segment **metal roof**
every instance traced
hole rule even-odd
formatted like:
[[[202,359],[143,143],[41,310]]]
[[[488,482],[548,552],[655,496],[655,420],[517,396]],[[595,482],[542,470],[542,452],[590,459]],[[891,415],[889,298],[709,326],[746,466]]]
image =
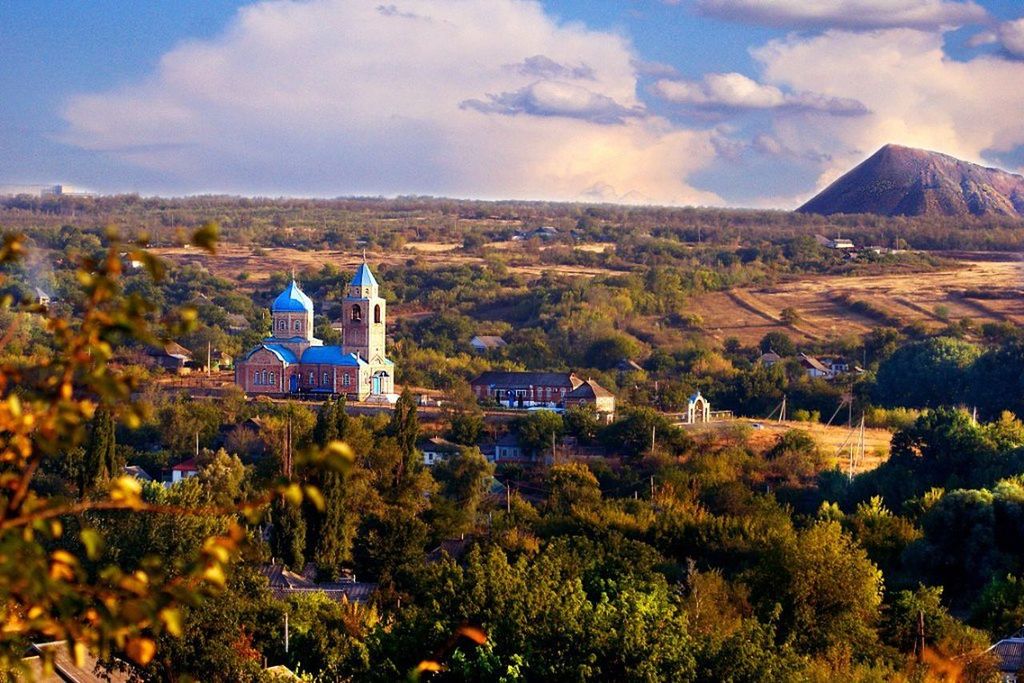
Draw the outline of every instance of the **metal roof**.
[[[303,352],[301,362],[305,364],[320,364],[356,367],[367,364],[356,355],[351,353],[345,353],[343,348],[338,346],[311,346]]]
[[[297,363],[298,360],[293,352],[287,347],[275,344],[268,344],[264,343],[252,350],[245,358],[247,360],[254,354],[260,350],[265,349],[271,352],[280,360],[287,363]]]
[[[349,286],[368,287],[378,286],[378,283],[370,270],[368,265],[364,262],[358,268]]]
[[[611,397],[613,394],[599,385],[595,380],[588,379],[564,396],[567,399],[592,399],[600,397]]]
[[[583,383],[574,373],[564,372],[522,372],[488,371],[483,373],[471,382],[472,385],[487,385],[499,388],[526,388],[532,386],[550,386],[567,387],[571,390]]]
[[[312,312],[314,307],[310,298],[302,291],[294,280],[290,284],[274,301],[271,307],[272,312]]]
[[[1012,637],[1001,640],[989,649],[999,658],[1001,671],[1015,673],[1024,669],[1024,638],[1016,637]]]

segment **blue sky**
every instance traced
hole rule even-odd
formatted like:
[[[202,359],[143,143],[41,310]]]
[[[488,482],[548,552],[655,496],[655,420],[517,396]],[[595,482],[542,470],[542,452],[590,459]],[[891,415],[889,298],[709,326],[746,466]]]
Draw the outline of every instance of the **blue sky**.
[[[63,182],[107,192],[326,195],[420,193],[452,196],[793,207],[886,141],[921,146],[1018,171],[1024,163],[1024,93],[1024,10],[1016,0],[613,0],[270,0],[179,0],[175,3],[11,1],[0,7],[0,185]]]

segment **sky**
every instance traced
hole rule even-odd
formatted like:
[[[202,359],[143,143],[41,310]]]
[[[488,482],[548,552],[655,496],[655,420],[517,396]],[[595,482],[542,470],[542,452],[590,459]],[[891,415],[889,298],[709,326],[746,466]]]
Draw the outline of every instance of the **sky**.
[[[1021,173],[1024,169],[1024,5],[1016,0],[182,0],[174,2],[7,0],[0,13],[0,186],[59,182],[98,191],[169,195],[216,193],[270,196],[428,195],[488,199],[533,199],[650,204],[794,208],[887,142],[925,148]]]

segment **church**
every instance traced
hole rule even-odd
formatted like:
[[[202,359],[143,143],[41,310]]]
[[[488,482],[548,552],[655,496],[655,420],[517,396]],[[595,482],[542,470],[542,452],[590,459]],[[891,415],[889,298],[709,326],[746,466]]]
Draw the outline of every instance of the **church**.
[[[294,280],[271,304],[272,334],[236,362],[235,381],[247,394],[335,394],[362,401],[373,395],[394,394],[394,363],[385,356],[386,321],[386,301],[379,296],[379,285],[364,260],[349,283],[343,302],[343,346],[327,346],[313,335],[314,304]]]

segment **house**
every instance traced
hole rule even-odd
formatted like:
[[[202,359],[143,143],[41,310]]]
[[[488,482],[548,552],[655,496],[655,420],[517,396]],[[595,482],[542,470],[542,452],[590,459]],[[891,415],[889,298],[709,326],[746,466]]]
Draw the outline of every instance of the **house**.
[[[272,595],[279,600],[285,600],[292,595],[321,592],[338,602],[366,603],[378,588],[376,583],[357,582],[354,577],[336,582],[317,583],[307,576],[291,571],[281,564],[274,563],[260,567],[260,572],[267,578]]]
[[[633,360],[624,358],[616,364],[615,368],[618,372],[622,373],[639,372],[643,371],[643,367],[634,361]]]
[[[49,306],[53,298],[46,292],[38,287],[34,287],[35,303],[41,306]]]
[[[541,226],[533,230],[517,233],[512,239],[515,241],[521,241],[535,238],[545,240],[556,238],[560,235],[559,230],[553,226]]]
[[[494,447],[494,462],[498,463],[503,462],[523,462],[529,460],[517,434],[510,432],[499,438]]]
[[[808,375],[813,378],[832,378],[834,375],[830,368],[816,358],[801,353],[799,357],[800,363]]]
[[[169,341],[161,346],[152,346],[148,347],[146,352],[148,357],[157,365],[162,368],[168,370],[179,371],[183,370],[192,359],[192,355],[190,351],[173,341]]]
[[[851,240],[844,238],[838,237],[834,240],[816,233],[815,239],[820,246],[827,248],[847,251],[855,249],[855,246]]]
[[[123,468],[125,474],[133,477],[141,482],[150,482],[154,480],[143,468],[135,465],[128,465]]]
[[[460,451],[460,446],[454,443],[440,437],[433,437],[417,444],[417,448],[423,453],[423,464],[429,467],[442,460],[446,460],[456,454]]]
[[[25,655],[21,660],[27,677],[15,676],[12,680],[26,680],[50,683],[97,683],[104,681],[111,683],[126,683],[130,681],[141,680],[140,673],[125,661],[117,659],[101,664],[96,656],[86,649],[80,665],[76,663],[70,646],[66,640],[30,644]],[[52,662],[53,670],[52,674],[44,674],[44,662],[47,658]]]
[[[826,367],[828,368],[832,376],[848,373],[852,370],[849,362],[841,358],[819,358],[820,362]]]
[[[235,382],[248,394],[343,394],[355,400],[364,401],[371,397],[387,396],[394,393],[394,363],[386,357],[386,302],[379,294],[379,285],[365,261],[349,283],[343,299],[343,346],[332,346],[313,336],[314,304],[294,280],[276,297],[271,306],[272,334],[235,363]]]
[[[470,382],[474,394],[480,401],[493,400],[509,408],[546,407],[556,407],[563,402],[567,394],[581,385],[583,381],[572,372],[524,372],[486,371]]]
[[[460,560],[466,553],[474,537],[463,534],[460,538],[442,540],[439,546],[438,546],[426,554],[426,561],[429,565],[442,561],[446,556],[456,561]]]
[[[783,361],[781,356],[773,351],[769,351],[764,353],[757,359],[756,363],[769,368]]]
[[[997,659],[1003,683],[1016,683],[1022,679],[1020,675],[1024,670],[1024,628],[1009,637],[999,641],[988,650]]]
[[[593,406],[599,417],[606,422],[610,422],[614,420],[616,401],[614,394],[600,386],[595,380],[588,379],[566,394],[563,401],[566,408],[589,405]]]
[[[471,347],[478,353],[484,353],[505,347],[507,343],[501,336],[489,335],[484,335],[480,336],[474,336],[470,343]]]
[[[171,484],[176,484],[184,479],[196,476],[198,473],[198,467],[194,458],[190,458],[180,463],[171,468]]]

